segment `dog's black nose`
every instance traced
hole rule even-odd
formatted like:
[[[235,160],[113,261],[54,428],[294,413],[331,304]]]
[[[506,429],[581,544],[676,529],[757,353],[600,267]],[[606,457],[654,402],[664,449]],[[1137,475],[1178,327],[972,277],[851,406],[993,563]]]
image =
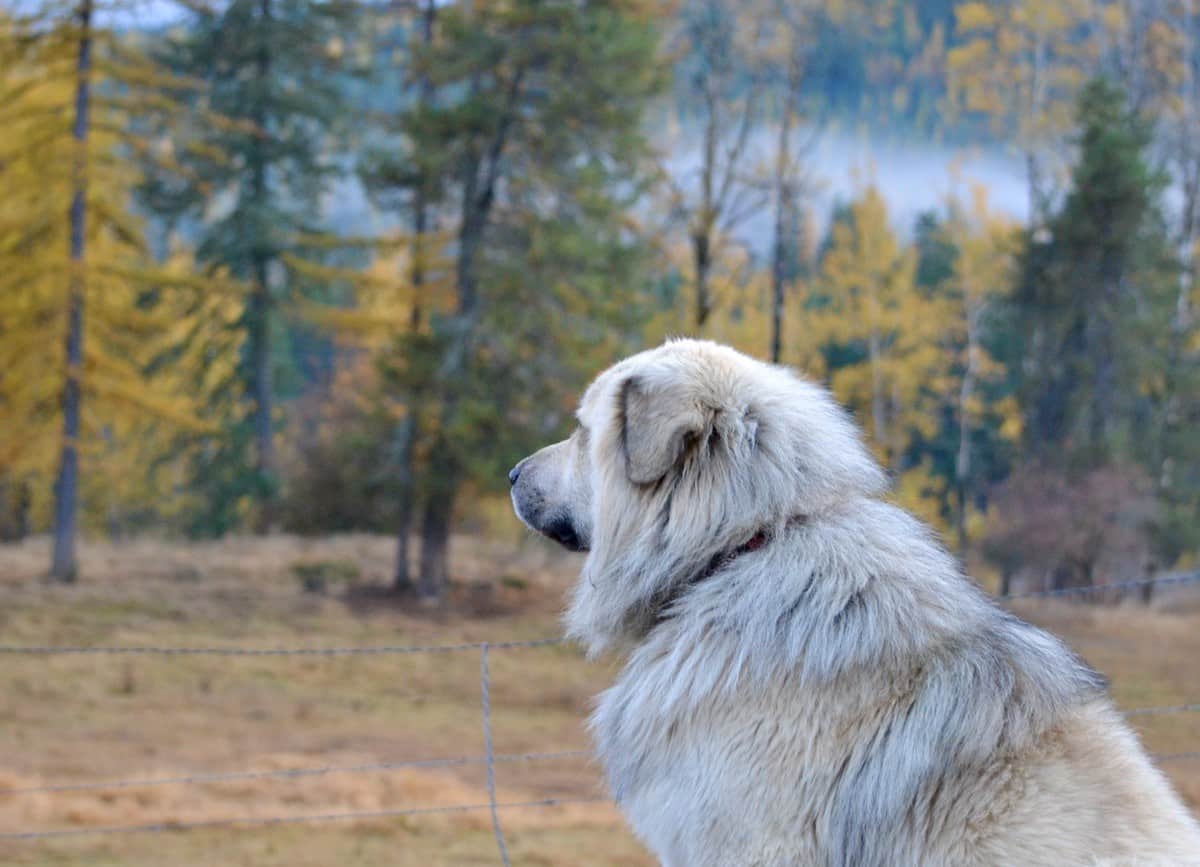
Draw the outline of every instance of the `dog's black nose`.
[[[521,463],[517,463],[508,473],[508,480],[510,481],[510,485],[515,485],[520,475]]]

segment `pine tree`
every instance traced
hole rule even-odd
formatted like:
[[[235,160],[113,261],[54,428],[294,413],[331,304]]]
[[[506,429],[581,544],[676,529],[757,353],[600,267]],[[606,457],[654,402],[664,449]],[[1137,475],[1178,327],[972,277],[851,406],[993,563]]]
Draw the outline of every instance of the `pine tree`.
[[[1044,566],[1057,586],[1094,582],[1104,559],[1120,555],[1141,560],[1126,568],[1141,568],[1153,549],[1168,560],[1178,555],[1189,524],[1195,513],[1195,498],[1174,499],[1152,484],[1165,462],[1196,465],[1186,457],[1189,438],[1160,437],[1171,404],[1170,347],[1179,269],[1160,206],[1165,180],[1149,163],[1150,125],[1132,109],[1122,90],[1101,79],[1085,87],[1078,104],[1078,149],[1069,192],[1040,235],[1027,238],[1018,286],[1011,302],[1013,323],[1010,365],[1024,417],[1025,448],[1050,497],[1093,513],[1097,532],[1089,544]],[[1119,541],[1123,552],[1110,551]]]
[[[247,420],[236,418],[220,449],[207,455],[195,474],[202,485],[210,485],[213,513],[204,520],[205,529],[219,531],[235,523],[238,506],[249,498],[257,504],[256,528],[267,531],[275,522],[274,507],[279,483],[275,458],[276,361],[288,345],[279,312],[298,297],[304,281],[287,263],[329,246],[320,217],[320,199],[339,169],[330,144],[339,118],[345,116],[345,51],[353,3],[306,0],[236,0],[226,3],[191,3],[192,14],[184,27],[174,29],[157,53],[177,74],[206,82],[192,103],[218,121],[193,127],[187,149],[177,157],[188,168],[187,183],[155,189],[154,207],[161,217],[189,218],[198,240],[197,255],[210,269],[225,269],[248,288],[243,317],[236,327],[245,340],[237,382],[229,384],[246,406]]]
[[[1147,378],[1153,375],[1160,337],[1168,333],[1176,270],[1160,206],[1164,178],[1151,168],[1145,153],[1150,143],[1150,126],[1128,108],[1120,90],[1099,79],[1084,89],[1079,102],[1078,158],[1072,173],[1070,190],[1060,209],[1048,220],[1046,234],[1029,238],[1016,305],[1023,341],[1016,351],[1026,360],[1020,367],[1021,402],[1026,416],[1027,445],[1035,455],[1065,452],[1088,467],[1137,454],[1145,439],[1143,403]]]
[[[570,359],[571,328],[558,321],[551,329],[548,306],[560,316],[589,320],[576,307],[612,318],[626,309],[618,299],[605,297],[619,281],[599,283],[602,272],[624,273],[635,259],[622,229],[629,198],[641,192],[639,162],[644,156],[640,115],[659,81],[655,60],[655,35],[650,10],[634,0],[594,0],[566,5],[527,0],[447,5],[438,14],[438,35],[417,57],[437,96],[429,102],[418,101],[402,112],[401,123],[415,153],[435,155],[425,167],[444,196],[446,219],[454,231],[453,308],[430,319],[435,359],[428,390],[432,419],[428,450],[437,462],[424,479],[419,594],[439,598],[446,586],[449,530],[457,496],[479,462],[478,436],[494,438],[506,428],[494,414],[504,403],[497,393],[507,363],[536,349],[551,353],[556,363],[536,368],[517,367],[508,381],[518,383],[539,371],[538,387],[549,385]],[[501,417],[517,430],[534,422],[515,413],[523,402],[515,399]],[[503,480],[503,467],[491,467],[493,478]],[[516,335],[524,335],[533,345],[517,345]],[[595,326],[582,333],[597,341]],[[563,262],[576,261],[569,277]],[[506,332],[499,322],[521,325]]]
[[[960,553],[966,553],[969,537],[968,522],[972,503],[983,485],[994,480],[1004,468],[1003,451],[1019,427],[1015,403],[1005,391],[1006,371],[996,358],[992,347],[998,310],[1013,281],[1016,229],[988,207],[986,187],[973,186],[968,204],[952,197],[945,220],[933,228],[933,242],[952,252],[939,274],[933,265],[937,255],[923,256],[917,271],[926,265],[925,284],[949,302],[945,331],[942,337],[944,371],[936,380],[945,384],[941,397],[945,422],[932,447],[942,455],[941,467],[935,457],[935,470],[945,477],[947,498]]]
[[[400,87],[408,112],[384,118],[387,145],[370,148],[359,168],[366,188],[380,206],[402,212],[408,227],[403,275],[385,304],[407,303],[407,321],[394,330],[390,350],[378,356],[387,382],[398,390],[403,407],[396,426],[394,446],[397,510],[395,533],[397,542],[392,587],[404,595],[416,589],[411,574],[410,542],[417,489],[415,460],[425,426],[421,422],[432,364],[428,319],[437,296],[444,296],[451,264],[444,250],[449,237],[438,230],[446,189],[438,180],[445,172],[441,153],[419,149],[405,128],[410,115],[420,116],[434,108],[435,89],[428,63],[432,60],[438,13],[436,0],[425,0],[403,13],[398,22],[384,16],[386,37],[404,39],[402,57],[398,67]]]

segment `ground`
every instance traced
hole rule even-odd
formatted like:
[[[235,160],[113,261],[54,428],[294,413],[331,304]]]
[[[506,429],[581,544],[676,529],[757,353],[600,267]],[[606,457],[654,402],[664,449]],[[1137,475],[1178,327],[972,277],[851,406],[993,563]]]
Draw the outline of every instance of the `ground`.
[[[0,832],[391,810],[487,802],[483,766],[478,764],[71,792],[11,792],[50,784],[476,756],[483,753],[478,652],[334,657],[72,656],[0,658]],[[148,540],[84,545],[82,579],[74,586],[51,586],[40,579],[49,555],[45,539],[0,548],[0,644],[267,647],[418,645],[539,638],[558,634],[557,614],[579,561],[528,539],[518,545],[456,536],[453,552],[457,578],[451,613],[406,608],[380,592],[389,570],[392,543],[382,537],[350,536],[311,541],[285,537],[189,545]],[[91,865],[219,864],[224,865],[492,865],[499,861],[487,810],[390,818],[0,842],[0,861],[6,864]],[[1151,608],[1026,602],[1016,611],[1063,636],[1110,680],[1115,698],[1125,708],[1192,703],[1200,699],[1200,594],[1185,589],[1161,596]],[[489,655],[495,751],[504,754],[587,750],[585,719],[591,698],[614,676],[613,663],[588,663],[569,645],[492,651]],[[501,810],[500,818],[514,865],[653,865],[606,802]],[[597,770],[585,756],[505,762],[497,766],[498,801],[591,798],[602,794]],[[1161,754],[1200,750],[1200,712],[1132,716],[1149,750]],[[1200,757],[1161,761],[1194,810],[1200,803]]]

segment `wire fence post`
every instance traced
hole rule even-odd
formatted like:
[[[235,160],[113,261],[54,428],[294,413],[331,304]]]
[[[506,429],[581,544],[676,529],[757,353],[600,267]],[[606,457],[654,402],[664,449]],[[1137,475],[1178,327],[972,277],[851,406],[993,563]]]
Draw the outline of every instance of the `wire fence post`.
[[[484,642],[480,645],[481,657],[481,706],[485,753],[487,790],[494,834],[504,867],[511,867],[498,816],[495,788],[494,759],[490,719],[489,679],[488,668],[488,643]]]

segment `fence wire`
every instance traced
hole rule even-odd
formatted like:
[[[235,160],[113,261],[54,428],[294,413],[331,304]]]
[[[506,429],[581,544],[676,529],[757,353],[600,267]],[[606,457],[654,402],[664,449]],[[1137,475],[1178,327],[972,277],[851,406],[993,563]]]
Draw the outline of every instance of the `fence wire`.
[[[1144,579],[1085,586],[1047,589],[1006,594],[995,598],[1000,600],[1081,595],[1127,589],[1144,588],[1150,586],[1167,586],[1197,582],[1200,582],[1200,571]]]
[[[257,657],[303,656],[318,657],[421,654],[478,651],[485,645],[494,650],[534,648],[564,644],[568,641],[560,636],[539,639],[493,642],[475,642],[441,645],[389,645],[379,646],[312,648],[298,647],[281,648],[126,646],[0,646],[0,654],[44,656],[57,655],[153,655],[176,656]]]
[[[494,834],[503,867],[511,867],[499,820],[495,789],[495,778],[490,710],[488,661],[488,646],[485,642],[480,650],[481,684],[481,713],[486,759],[486,782]]]
[[[355,811],[287,816],[257,817],[233,817],[213,820],[166,822],[137,825],[103,826],[0,833],[0,841],[24,841],[97,835],[144,833],[157,833],[235,827],[263,827],[292,824],[343,821],[362,821],[406,816],[475,811],[493,809],[509,809],[607,802],[608,798],[596,797],[551,798],[517,802],[467,804],[368,811]]]
[[[1134,708],[1122,711],[1126,716],[1149,715],[1188,712],[1196,712],[1200,711],[1200,703],[1191,704]]]

